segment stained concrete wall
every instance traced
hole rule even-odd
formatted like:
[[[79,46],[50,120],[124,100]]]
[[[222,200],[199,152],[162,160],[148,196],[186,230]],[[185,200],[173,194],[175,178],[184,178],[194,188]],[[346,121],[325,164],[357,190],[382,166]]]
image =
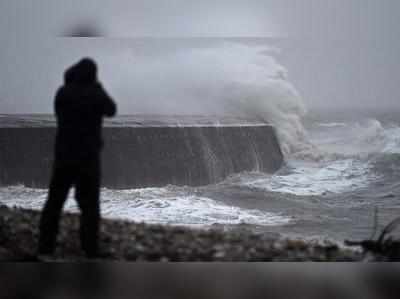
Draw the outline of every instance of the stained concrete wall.
[[[259,171],[271,173],[279,169],[283,163],[283,159],[274,128],[268,125],[256,125],[236,126],[232,126],[140,127],[109,127],[104,129],[105,147],[103,151],[103,186],[110,188],[131,188],[157,186],[164,186],[168,184],[198,186],[219,182],[231,174],[246,171]],[[36,128],[10,128],[0,128],[0,185],[7,185],[23,184],[30,187],[48,187],[52,162],[55,128],[50,127]]]

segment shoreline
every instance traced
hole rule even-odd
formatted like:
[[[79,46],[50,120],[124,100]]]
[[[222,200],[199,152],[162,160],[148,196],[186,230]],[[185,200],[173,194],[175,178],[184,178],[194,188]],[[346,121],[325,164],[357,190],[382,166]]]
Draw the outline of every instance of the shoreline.
[[[103,219],[101,220],[100,239],[100,246],[103,257],[99,261],[183,261],[187,262],[198,261],[233,261],[237,262],[252,261],[312,261],[325,262],[330,261],[353,262],[362,261],[362,255],[359,251],[343,248],[332,242],[327,241],[323,242],[311,241],[300,239],[290,239],[267,233],[258,234],[245,230],[224,231],[220,229],[196,229],[183,227],[138,223],[121,220]],[[0,205],[0,261],[37,261],[36,253],[40,212],[21,208],[10,208]],[[84,255],[80,249],[79,238],[79,214],[63,213],[54,261],[69,262],[86,261]]]

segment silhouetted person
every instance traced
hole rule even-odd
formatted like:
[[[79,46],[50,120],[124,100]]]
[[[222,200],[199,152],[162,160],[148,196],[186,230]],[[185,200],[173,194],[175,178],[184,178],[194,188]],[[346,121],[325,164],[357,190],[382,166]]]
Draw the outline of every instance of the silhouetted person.
[[[102,146],[101,128],[103,116],[111,117],[116,114],[116,106],[97,80],[97,66],[91,59],[85,58],[67,70],[64,75],[64,84],[57,92],[55,99],[55,110],[57,121],[57,130],[55,146],[55,157],[48,197],[43,210],[40,222],[39,253],[49,255],[54,253],[61,212],[71,186],[75,186],[75,197],[81,212],[80,235],[82,248],[88,257],[95,257],[98,253],[98,235],[100,216],[100,208],[99,204],[101,167],[100,160],[100,154]]]

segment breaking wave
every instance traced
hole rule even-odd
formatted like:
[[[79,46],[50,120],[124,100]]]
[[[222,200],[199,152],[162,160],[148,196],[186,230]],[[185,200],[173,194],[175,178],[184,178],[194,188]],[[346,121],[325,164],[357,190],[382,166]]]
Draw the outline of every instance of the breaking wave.
[[[132,221],[159,224],[178,225],[182,225],[194,227],[209,227],[215,224],[222,225],[231,225],[246,224],[253,225],[270,226],[286,224],[291,220],[290,217],[254,209],[244,209],[224,204],[207,197],[195,195],[192,189],[183,187],[168,186],[163,188],[150,188],[123,190],[116,190],[102,189],[102,216],[110,218],[128,219]],[[0,203],[10,206],[19,206],[30,209],[41,210],[47,197],[47,189],[35,189],[22,186],[0,187]],[[76,212],[80,211],[72,196],[72,191],[65,204],[66,211]]]
[[[323,155],[321,160],[312,160],[293,158],[289,159],[286,166],[282,170],[270,177],[260,178],[253,180],[248,180],[245,185],[252,188],[265,189],[271,191],[293,194],[303,196],[312,196],[336,194],[367,188],[371,185],[377,183],[381,185],[400,178],[400,172],[395,169],[400,169],[400,127],[393,124],[384,125],[376,119],[367,119],[356,122],[338,123],[315,123],[309,130],[310,141]]]
[[[273,58],[278,49],[265,46],[247,46],[239,43],[225,42],[218,45],[207,47],[178,48],[166,53],[140,56],[137,60],[138,53],[132,50],[115,56],[107,56],[102,59],[105,71],[105,79],[116,98],[121,99],[121,104],[125,113],[198,114],[206,115],[221,114],[236,114],[271,123],[276,127],[282,150],[286,157],[300,152],[303,156],[316,154],[316,150],[308,140],[307,133],[302,124],[302,119],[306,113],[306,109],[301,97],[293,85],[289,82],[286,69]],[[112,73],[116,65],[124,65],[115,76],[106,77],[106,73]],[[131,98],[135,98],[135,103],[130,106]]]

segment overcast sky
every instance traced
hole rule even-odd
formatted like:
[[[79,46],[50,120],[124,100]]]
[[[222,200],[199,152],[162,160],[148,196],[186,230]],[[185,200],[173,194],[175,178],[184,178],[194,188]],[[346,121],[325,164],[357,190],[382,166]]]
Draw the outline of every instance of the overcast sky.
[[[27,0],[0,0],[0,113],[52,112],[52,97],[61,80],[64,68],[84,55],[97,56],[106,53],[124,53],[126,48],[138,48],[135,53],[157,50],[160,44],[139,37],[244,37],[277,38],[282,51],[278,59],[288,69],[290,78],[309,106],[367,106],[382,105],[399,107],[398,75],[400,67],[400,29],[398,22],[400,15],[400,0],[271,0],[219,1],[177,0],[109,1],[95,0],[91,1]],[[95,26],[97,33],[103,35],[106,39],[72,39],[59,37],[72,31],[77,23]],[[165,50],[200,44],[192,39],[186,42],[169,41]]]

